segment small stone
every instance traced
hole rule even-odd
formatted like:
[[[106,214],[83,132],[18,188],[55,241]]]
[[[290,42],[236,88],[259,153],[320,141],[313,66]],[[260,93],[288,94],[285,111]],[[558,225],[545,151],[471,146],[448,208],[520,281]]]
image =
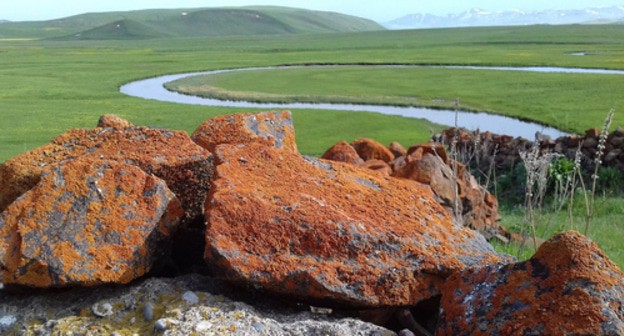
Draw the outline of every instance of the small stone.
[[[154,325],[154,330],[158,332],[166,331],[168,327],[167,319],[160,319],[156,321]]]
[[[195,331],[198,332],[205,332],[212,328],[212,323],[208,321],[201,321],[203,322],[199,322],[195,327]]]
[[[15,316],[9,315],[5,315],[7,316],[0,317],[0,332],[3,332],[8,330],[17,322],[17,318]]]
[[[136,317],[132,317],[130,320],[131,325],[132,324],[136,323]]]
[[[58,321],[54,320],[47,320],[49,321],[45,322],[44,326],[49,329],[51,329],[55,327],[58,323]]]
[[[101,303],[97,303],[92,306],[92,310],[93,314],[99,317],[105,317],[109,316],[113,314],[113,308],[111,304],[110,303],[106,303],[100,304]]]
[[[154,316],[152,315],[154,314],[153,309],[154,308],[152,303],[149,302],[145,304],[143,308],[143,316],[146,321],[150,321],[152,320]]]
[[[0,289],[1,291],[4,287],[3,283],[0,283]]]
[[[172,326],[179,325],[180,323],[179,321],[169,318],[162,318],[158,320],[157,320],[154,325],[154,330],[158,332],[166,331],[168,329]]]
[[[187,304],[192,305],[196,304],[199,302],[199,298],[198,297],[194,292],[190,291],[187,291],[183,293],[182,298]]]
[[[265,325],[261,323],[257,322],[253,322],[251,325],[257,332],[262,333],[264,331],[265,327]]]
[[[408,329],[404,329],[400,331],[398,335],[401,336],[415,336],[415,334],[411,331]]]
[[[118,332],[113,332],[112,331],[111,336],[122,336],[122,334]]]
[[[320,307],[310,306],[310,309],[311,313],[319,315],[331,315],[333,310],[330,308],[326,308]]]

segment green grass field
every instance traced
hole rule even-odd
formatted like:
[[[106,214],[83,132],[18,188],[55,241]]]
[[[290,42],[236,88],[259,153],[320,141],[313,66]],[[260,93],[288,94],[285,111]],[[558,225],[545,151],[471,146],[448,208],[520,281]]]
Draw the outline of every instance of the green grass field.
[[[94,126],[99,116],[106,113],[115,113],[137,124],[179,129],[191,132],[207,117],[253,110],[183,105],[131,98],[118,92],[119,86],[130,81],[165,74],[216,69],[289,64],[431,64],[537,66],[555,66],[624,69],[624,30],[619,26],[587,26],[576,25],[423,30],[322,34],[235,36],[76,41],[40,40],[51,35],[38,32],[0,38],[0,163],[19,153],[45,143],[69,128]],[[334,74],[319,72],[309,75],[324,84],[336,90],[340,96],[361,96],[359,89],[375,96],[429,101],[436,95],[460,100],[463,107],[514,115],[528,119],[540,120],[562,128],[578,130],[588,127],[600,127],[605,115],[612,106],[617,111],[613,127],[622,126],[621,95],[624,78],[616,76],[584,76],[562,78],[560,74],[528,74],[488,72],[470,73],[428,69],[410,70],[411,75],[428,77],[429,82],[408,81],[405,74],[379,71],[375,81],[359,69],[346,70]],[[375,114],[308,110],[293,110],[298,146],[304,154],[318,155],[338,140],[351,141],[359,137],[372,137],[384,143],[397,140],[407,145],[428,140],[431,130],[435,131],[441,128],[423,121]],[[329,92],[319,84],[314,84],[302,73],[281,72],[258,77],[259,84],[246,88],[251,91],[291,89],[294,94],[321,96]],[[622,249],[617,219],[606,210],[598,215],[592,236],[615,259]],[[507,212],[502,215],[506,224],[516,216]],[[580,51],[589,52],[590,56],[571,56],[567,54]],[[615,198],[614,204],[622,204],[622,198]],[[616,225],[615,232],[607,228]],[[604,236],[593,236],[604,231]]]

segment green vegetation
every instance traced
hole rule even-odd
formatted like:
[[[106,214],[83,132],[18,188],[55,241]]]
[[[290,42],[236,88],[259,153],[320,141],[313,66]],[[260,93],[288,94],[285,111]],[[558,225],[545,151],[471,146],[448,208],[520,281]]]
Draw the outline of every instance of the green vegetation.
[[[623,75],[611,75],[515,72],[511,74],[506,71],[412,67],[350,67],[328,67],[277,69],[239,72],[187,78],[167,84],[168,89],[194,95],[240,100],[290,102],[364,102],[373,104],[410,105],[444,108],[452,108],[456,97],[460,99],[462,109],[495,113],[536,121],[579,133],[596,126],[596,120],[603,118],[604,112],[615,106],[624,106],[624,97],[613,92],[624,92]]]
[[[595,213],[600,215],[595,217],[588,233],[589,237],[617,264],[622,268],[624,267],[624,250],[621,239],[624,235],[624,226],[621,219],[624,218],[624,199],[620,197],[601,197],[596,198]],[[547,238],[558,232],[570,229],[567,211],[557,211],[546,209],[536,217],[537,236]],[[523,232],[528,235],[531,235],[526,229],[525,209],[521,207],[503,208],[501,212],[502,225],[516,232]],[[532,240],[528,239],[524,246],[513,244],[508,245],[500,244],[494,244],[496,249],[516,256],[520,259],[528,259],[534,252]],[[574,207],[574,216],[578,219],[575,223],[573,229],[583,233],[584,223],[582,219],[585,215],[586,208],[579,194]]]
[[[124,18],[114,17],[98,22],[87,16],[66,26],[57,20],[43,23],[0,23],[0,162],[49,141],[69,128],[94,126],[98,117],[106,113],[115,113],[137,124],[179,129],[191,132],[206,118],[222,114],[254,111],[246,109],[182,105],[134,98],[118,93],[119,86],[130,81],[164,74],[218,69],[289,64],[425,64],[523,66],[555,66],[624,69],[624,30],[619,26],[545,26],[362,32],[356,33],[253,35],[162,37],[147,20],[128,16]],[[325,71],[308,73],[284,72],[257,77],[259,85],[246,88],[255,92],[271,92],[285,85],[294,95],[319,96],[329,93],[324,86],[335,89],[331,94],[363,101],[373,98],[361,96],[358,90],[387,101],[429,103],[437,96],[446,99],[459,99],[463,107],[515,115],[527,119],[531,118],[572,130],[600,126],[605,113],[615,107],[614,127],[622,126],[622,77],[608,76],[547,74],[527,74],[515,72],[419,69],[411,69],[405,73],[376,69],[372,77],[356,67],[332,73]],[[383,143],[397,140],[406,145],[428,140],[431,130],[436,131],[441,127],[423,121],[364,112],[360,113],[308,110],[293,110],[298,146],[303,154],[319,155],[338,140],[351,141],[359,137],[371,137]],[[590,236],[622,266],[621,222],[622,197],[598,199]],[[544,238],[567,223],[566,215],[556,215],[550,220],[552,231],[538,231]],[[513,227],[521,216],[516,208],[503,211],[503,223]],[[122,24],[129,31],[117,37],[105,32],[104,26]],[[79,32],[91,36],[92,40],[61,40],[49,38],[74,35]],[[568,53],[586,51],[590,56],[572,56]],[[418,82],[406,75],[423,77]]]
[[[316,11],[282,7],[234,7],[228,8],[180,9],[158,9],[133,11],[83,14],[49,21],[33,22],[0,23],[0,38],[49,38],[79,40],[112,40],[206,36],[288,34],[298,34],[384,30],[380,25],[370,20],[337,13]]]

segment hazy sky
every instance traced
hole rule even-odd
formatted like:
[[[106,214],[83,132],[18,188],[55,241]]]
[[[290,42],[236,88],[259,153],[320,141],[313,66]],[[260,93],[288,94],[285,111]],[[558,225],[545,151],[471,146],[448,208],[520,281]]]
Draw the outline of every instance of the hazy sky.
[[[216,7],[221,6],[273,5],[333,11],[365,17],[381,22],[392,20],[406,14],[419,13],[448,14],[460,12],[476,7],[488,10],[498,10],[515,8],[528,11],[557,8],[564,9],[598,7],[617,5],[624,5],[624,0],[548,0],[488,0],[468,1],[446,0],[344,0],[242,0],[224,1],[214,0],[59,0],[55,1],[45,0],[0,0],[0,19],[16,21],[53,19],[88,12],[117,11],[154,8]]]

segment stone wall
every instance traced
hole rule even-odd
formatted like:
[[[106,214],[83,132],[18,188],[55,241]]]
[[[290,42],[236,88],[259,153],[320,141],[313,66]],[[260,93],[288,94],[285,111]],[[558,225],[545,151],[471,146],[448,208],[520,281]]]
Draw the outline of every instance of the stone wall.
[[[552,152],[561,154],[569,159],[574,160],[576,153],[580,148],[582,167],[589,170],[594,168],[594,160],[596,156],[600,133],[600,129],[588,129],[584,135],[570,135],[553,139],[538,133],[534,142],[524,138],[497,134],[489,132],[479,132],[460,129],[456,132],[454,128],[449,128],[440,133],[433,136],[432,140],[449,145],[457,133],[457,148],[462,162],[469,160],[475,163],[480,170],[487,171],[492,167],[499,171],[506,172],[516,164],[521,162],[519,152],[530,149],[537,140],[543,153]],[[613,167],[624,171],[624,128],[619,128],[607,135],[602,163],[606,167]]]

